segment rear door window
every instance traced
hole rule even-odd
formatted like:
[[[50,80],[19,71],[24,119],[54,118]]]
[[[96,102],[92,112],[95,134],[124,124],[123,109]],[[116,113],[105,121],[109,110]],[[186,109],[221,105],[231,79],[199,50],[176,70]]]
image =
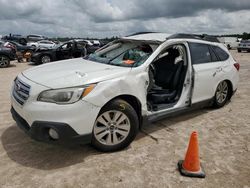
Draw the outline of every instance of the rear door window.
[[[220,61],[219,57],[217,56],[212,48],[212,46],[210,46],[210,53],[212,62]]]
[[[210,49],[209,51],[209,46],[207,44],[195,43],[189,43],[190,51],[191,52],[192,64],[197,64],[210,63],[212,58],[211,59]]]
[[[220,59],[222,61],[224,61],[228,59],[229,57],[228,53],[224,51],[224,50],[217,46],[212,46],[213,49],[217,55]]]

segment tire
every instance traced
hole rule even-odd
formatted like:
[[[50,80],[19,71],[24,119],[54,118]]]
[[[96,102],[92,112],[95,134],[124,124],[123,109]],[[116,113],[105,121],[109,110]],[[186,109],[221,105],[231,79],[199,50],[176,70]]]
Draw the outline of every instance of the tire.
[[[228,50],[232,49],[231,48],[230,44],[227,45]]]
[[[214,98],[214,107],[216,108],[220,108],[224,106],[228,100],[230,96],[230,88],[227,82],[227,81],[223,80],[225,81],[220,82],[217,87]]]
[[[92,137],[92,146],[98,150],[104,152],[111,152],[120,150],[125,148],[133,141],[137,134],[139,129],[139,122],[137,114],[133,107],[125,101],[120,99],[116,99],[107,104],[100,112],[96,120],[93,128]]]
[[[10,59],[6,56],[4,55],[0,55],[0,68],[4,68],[9,67],[10,63]]]
[[[40,62],[41,64],[50,63],[51,61],[51,57],[48,55],[42,55],[40,58]]]
[[[240,54],[241,50],[240,49],[237,50]]]

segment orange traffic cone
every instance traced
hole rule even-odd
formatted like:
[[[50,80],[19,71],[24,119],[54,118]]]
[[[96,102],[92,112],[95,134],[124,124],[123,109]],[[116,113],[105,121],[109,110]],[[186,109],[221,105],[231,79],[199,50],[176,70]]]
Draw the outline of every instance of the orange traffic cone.
[[[199,158],[199,153],[198,138],[198,134],[197,132],[193,132],[191,135],[187,152],[185,157],[185,161],[181,160],[178,162],[178,168],[181,174],[181,175],[185,176],[194,177],[205,178],[205,174],[201,166]]]

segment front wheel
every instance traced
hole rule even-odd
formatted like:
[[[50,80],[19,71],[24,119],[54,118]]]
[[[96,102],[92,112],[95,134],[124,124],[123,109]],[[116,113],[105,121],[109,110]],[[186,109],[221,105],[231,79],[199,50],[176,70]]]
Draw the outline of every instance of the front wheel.
[[[93,128],[92,137],[92,145],[97,149],[104,152],[108,152],[120,150],[126,147],[133,141],[137,134],[139,129],[139,123],[137,114],[132,106],[123,100],[119,99],[112,101],[103,108],[100,112],[96,120]]]
[[[41,56],[40,62],[43,64],[51,62],[51,57],[47,55],[42,55],[44,56]]]
[[[1,55],[0,56],[0,68],[5,68],[9,66],[10,64],[10,60],[7,56]]]
[[[226,81],[222,81],[222,83],[221,81],[217,87],[214,98],[214,107],[219,108],[224,106],[229,98],[229,87],[227,82]]]

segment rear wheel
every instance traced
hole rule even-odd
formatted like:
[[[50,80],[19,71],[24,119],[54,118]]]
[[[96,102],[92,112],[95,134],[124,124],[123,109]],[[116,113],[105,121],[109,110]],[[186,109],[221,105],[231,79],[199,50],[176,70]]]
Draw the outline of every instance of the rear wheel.
[[[237,50],[240,54],[241,50],[240,49]]]
[[[222,83],[221,81],[217,87],[216,92],[214,98],[214,106],[217,108],[223,107],[226,103],[229,98],[229,86],[227,82],[226,81],[222,81]]]
[[[9,66],[10,64],[10,60],[7,56],[1,55],[0,56],[0,68],[5,68]]]
[[[128,146],[135,138],[139,128],[139,123],[137,114],[133,108],[130,104],[123,100],[119,99],[112,101],[103,108],[100,112],[98,116],[94,125],[92,139],[92,145],[97,149],[101,151],[108,152],[120,150]]]

